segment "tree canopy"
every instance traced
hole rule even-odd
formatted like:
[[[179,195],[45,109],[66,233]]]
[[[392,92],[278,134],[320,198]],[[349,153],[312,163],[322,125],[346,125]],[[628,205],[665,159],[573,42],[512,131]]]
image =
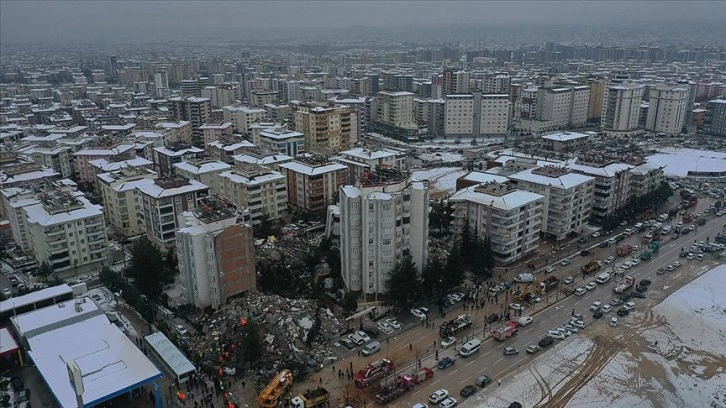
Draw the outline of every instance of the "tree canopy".
[[[420,295],[421,283],[416,266],[409,251],[405,249],[401,258],[390,272],[385,284],[386,292],[396,305],[400,307],[410,306],[417,301]]]

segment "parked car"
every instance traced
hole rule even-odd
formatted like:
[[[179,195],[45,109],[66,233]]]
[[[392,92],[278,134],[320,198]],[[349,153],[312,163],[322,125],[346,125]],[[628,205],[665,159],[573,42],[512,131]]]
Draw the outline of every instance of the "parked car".
[[[547,336],[546,336],[538,342],[538,344],[541,348],[545,348],[553,344],[555,342],[554,341],[551,337]]]
[[[496,322],[499,320],[499,316],[495,313],[494,313],[490,315],[489,315],[486,320],[488,324],[491,324]]]
[[[449,396],[448,390],[444,389],[440,389],[435,391],[428,397],[429,401],[433,404],[438,404]]]
[[[509,306],[512,310],[519,311],[524,309],[520,304],[516,303],[509,303]]]
[[[627,310],[633,310],[635,307],[636,306],[634,302],[628,302],[622,307],[625,308]]]
[[[562,340],[565,339],[566,336],[564,334],[557,330],[548,330],[547,335],[548,338],[554,339],[558,339]]]
[[[603,317],[603,313],[601,311],[597,311],[593,314],[593,318],[598,319],[602,318]]]
[[[610,301],[610,305],[615,306],[617,306],[623,303],[623,301],[619,298],[614,298]]]
[[[617,315],[623,317],[623,316],[627,316],[629,314],[629,310],[624,308],[620,308],[617,312]]]
[[[491,378],[489,376],[485,375],[480,375],[475,381],[475,383],[477,386],[484,387],[487,385],[491,382]]]
[[[467,398],[476,393],[477,389],[475,386],[470,384],[466,386],[460,391],[460,395],[465,398]]]
[[[394,330],[393,329],[387,322],[383,321],[379,321],[377,324],[377,326],[378,328],[386,333],[390,333]]]
[[[533,354],[540,350],[541,349],[539,345],[531,345],[527,347],[526,352],[528,354]]]
[[[586,290],[589,291],[594,290],[596,287],[596,283],[594,281],[590,281],[585,287]]]
[[[584,329],[585,327],[585,323],[581,320],[575,320],[577,321],[572,321],[571,324],[576,327],[580,329]]]
[[[516,348],[512,347],[506,347],[503,351],[503,352],[505,356],[514,355],[518,354],[519,352]]]
[[[561,266],[567,266],[571,264],[571,261],[568,259],[563,259],[560,263]]]
[[[356,344],[347,338],[343,338],[339,340],[339,343],[349,350],[352,350],[356,348]]]
[[[645,297],[644,293],[640,292],[642,291],[637,291],[631,292],[631,297],[634,298],[644,299]],[[644,289],[647,287],[638,286],[639,288]]]
[[[397,330],[401,329],[401,325],[396,319],[392,318],[387,318],[386,321],[393,329]]]
[[[458,403],[456,399],[452,397],[448,397],[443,401],[439,404],[440,408],[451,408],[456,407]]]
[[[370,336],[364,331],[360,330],[358,331],[356,331],[355,334],[356,335],[360,338],[366,343],[370,342],[371,340]]]
[[[665,274],[667,270],[663,267],[659,267],[656,272],[658,274],[656,275],[661,275]],[[702,258],[702,255],[701,256]]]
[[[591,304],[590,309],[592,311],[597,311],[601,309],[602,304],[600,301],[596,301]]]
[[[574,295],[580,296],[584,295],[587,292],[585,288],[577,288],[574,293],[576,294]]]
[[[564,278],[563,282],[568,285],[574,283],[574,278],[572,276],[568,276]]]
[[[411,309],[411,314],[415,317],[421,320],[425,320],[427,317],[427,315],[417,308],[413,308],[415,309]]]
[[[612,306],[608,304],[606,304],[602,306],[601,311],[604,313],[608,313],[612,310]]]
[[[438,368],[443,370],[452,366],[455,364],[455,359],[449,356],[447,356],[440,360],[438,364],[437,365]]]
[[[441,341],[441,346],[442,348],[446,348],[456,343],[457,339],[455,337],[451,336],[446,338]]]
[[[618,318],[616,317],[611,317],[609,324],[610,326],[615,327],[617,326],[618,322]]]

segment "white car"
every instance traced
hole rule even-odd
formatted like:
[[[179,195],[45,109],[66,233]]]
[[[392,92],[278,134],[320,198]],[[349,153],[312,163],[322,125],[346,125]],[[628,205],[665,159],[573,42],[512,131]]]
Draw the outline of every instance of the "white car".
[[[566,323],[561,327],[571,332],[572,333],[578,333],[579,330],[575,326],[570,323]]]
[[[614,298],[610,301],[610,305],[615,306],[617,306],[623,303],[623,301],[619,298]]]
[[[371,340],[370,336],[364,331],[360,330],[358,331],[356,331],[355,334],[356,335],[360,338],[366,343],[370,342]]]
[[[361,345],[364,344],[364,340],[355,333],[348,335],[348,339],[352,342],[357,345]]]
[[[564,335],[566,337],[568,337],[572,335],[573,333],[563,327],[557,327],[559,328],[554,329]]]
[[[377,323],[378,328],[383,331],[387,333],[391,333],[393,330],[393,329],[388,323],[384,321],[381,321]]]
[[[511,309],[516,311],[523,310],[523,308],[520,304],[516,303],[509,303],[509,306]]]
[[[439,404],[440,408],[451,408],[456,407],[458,403],[456,399],[452,397],[448,397],[443,401]]]
[[[434,404],[438,404],[439,403],[448,397],[449,393],[446,389],[441,389],[437,390],[429,396],[429,401]]]
[[[633,266],[637,266],[641,262],[639,258],[632,258],[630,261],[632,265]]]
[[[533,320],[533,318],[529,316],[522,316],[517,321],[520,326],[526,326],[532,322]]]
[[[633,302],[626,302],[623,307],[624,309],[629,311],[634,309],[635,307],[635,303]]]
[[[686,257],[686,259],[690,260],[694,260],[695,259],[695,255],[693,253],[689,253]]]
[[[585,288],[577,288],[574,293],[575,293],[576,296],[581,296],[583,295],[587,292]]]
[[[584,329],[585,327],[585,323],[581,320],[577,320],[570,323],[575,327],[579,328],[580,329]]]
[[[626,270],[630,269],[633,266],[631,262],[630,261],[626,261],[620,266]]]
[[[610,321],[609,324],[610,326],[615,327],[617,326],[618,322],[618,318],[613,316]]]
[[[611,255],[605,258],[604,263],[607,265],[611,264],[615,259],[615,257]]]
[[[455,337],[451,336],[446,338],[441,341],[441,346],[442,348],[446,348],[456,343],[457,339]]]
[[[564,278],[564,284],[569,284],[567,285],[574,283],[574,278],[572,276],[568,276]]]
[[[417,318],[421,320],[425,320],[427,317],[427,315],[420,310],[416,308],[412,309],[411,310],[411,314]]]
[[[596,311],[600,309],[602,305],[603,304],[599,301],[594,301],[590,307],[591,312],[592,311]]]
[[[187,334],[188,332],[186,328],[183,325],[179,324],[175,326],[176,331],[182,336]]]
[[[604,313],[608,313],[612,310],[612,306],[608,304],[606,304],[601,307],[601,311]]]
[[[672,264],[670,264],[665,268],[669,271],[673,271],[675,268],[676,267]]]
[[[566,266],[570,265],[571,261],[568,259],[563,259],[560,263],[561,266]]]
[[[590,291],[595,289],[596,287],[596,283],[594,281],[590,281],[585,287],[586,290]]]
[[[677,268],[678,266],[679,268],[682,264],[678,261],[674,261],[672,265]]]
[[[547,332],[547,336],[551,337],[551,338],[563,340],[565,337],[566,336],[562,333],[556,330],[550,330]]]
[[[600,231],[598,231],[594,232],[591,236],[593,237],[591,238],[596,238],[600,236],[601,236],[601,235]]]
[[[393,329],[397,330],[401,329],[401,325],[398,321],[393,318],[389,318],[385,320]]]

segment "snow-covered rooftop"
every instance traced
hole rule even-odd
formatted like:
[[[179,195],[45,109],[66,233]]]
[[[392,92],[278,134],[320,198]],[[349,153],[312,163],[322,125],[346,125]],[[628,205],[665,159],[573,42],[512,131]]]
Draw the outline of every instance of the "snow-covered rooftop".
[[[219,161],[211,160],[207,160],[202,162],[192,162],[184,161],[174,164],[174,167],[187,172],[195,174],[201,174],[218,171],[223,171],[231,168],[232,166],[226,163]]]
[[[584,184],[595,179],[593,177],[577,173],[571,172],[555,177],[549,177],[549,176],[537,173],[536,169],[529,169],[524,171],[512,174],[508,177],[515,180],[526,181],[537,184],[565,190]]]
[[[562,142],[567,141],[585,138],[589,138],[589,135],[583,133],[571,132],[562,132],[560,133],[551,134],[547,135],[543,135],[542,138],[543,139]]]
[[[317,166],[311,166],[307,164],[296,161],[289,162],[280,164],[280,167],[285,168],[292,171],[310,176],[318,175],[347,169],[347,166],[337,163],[328,163],[323,165]]]
[[[461,190],[456,193],[449,199],[453,201],[466,201],[481,204],[503,210],[508,210],[520,207],[544,198],[542,195],[520,190],[513,190],[501,195],[495,195],[477,191],[478,186],[473,186]]]

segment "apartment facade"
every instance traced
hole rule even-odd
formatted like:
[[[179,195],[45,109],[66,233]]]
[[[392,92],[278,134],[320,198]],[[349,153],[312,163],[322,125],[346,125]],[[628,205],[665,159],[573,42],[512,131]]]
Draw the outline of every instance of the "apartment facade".
[[[646,163],[635,167],[630,170],[630,182],[629,195],[632,197],[640,197],[653,191],[660,187],[665,180],[665,176],[662,168],[652,166]]]
[[[607,87],[604,95],[603,109],[601,115],[601,126],[606,135],[617,136],[629,136],[639,131],[640,108],[642,100],[643,88],[640,84],[632,84],[624,83],[611,85]]]
[[[253,108],[242,106],[225,106],[223,109],[223,118],[224,122],[232,122],[234,127],[234,131],[245,135],[249,134],[249,127],[256,122],[264,121],[266,117],[266,111],[261,108]]]
[[[233,126],[232,122],[223,122],[221,123],[206,123],[200,126],[200,130],[202,131],[202,139],[204,146],[207,146],[208,144],[221,139],[225,137],[232,137]]]
[[[600,219],[609,215],[626,204],[630,194],[630,184],[631,170],[634,166],[623,163],[607,163],[601,164],[595,163],[575,162],[568,165],[573,171],[586,175],[591,176],[595,178],[595,183],[593,197],[593,209],[592,216],[596,218]]]
[[[542,232],[544,236],[558,240],[566,239],[569,233],[580,233],[589,220],[592,211],[595,177],[575,173],[566,168],[548,166],[523,171],[509,176],[512,185],[518,189],[539,194],[544,196],[542,216]]]
[[[36,164],[53,169],[60,174],[62,178],[66,178],[72,176],[74,171],[72,151],[70,147],[61,145],[56,143],[51,144],[35,145],[24,148],[18,149],[18,153],[23,154],[31,158]]]
[[[689,98],[689,90],[680,85],[676,86],[661,84],[651,88],[649,92],[649,98],[648,115],[646,123],[646,129],[655,132],[671,135],[679,134],[686,123],[686,117],[687,105]]]
[[[407,91],[381,91],[377,93],[376,104],[376,115],[375,119],[371,125],[372,130],[376,131],[385,135],[405,139],[418,137],[418,129],[415,123],[413,112],[413,99],[415,94]]]
[[[186,161],[179,162],[174,164],[176,174],[189,179],[197,181],[209,187],[209,192],[210,196],[215,196],[220,194],[220,189],[218,176],[223,172],[230,170],[233,166],[230,164],[207,158],[193,159]]]
[[[571,132],[561,132],[552,134],[543,135],[540,140],[541,147],[544,149],[557,152],[573,152],[585,148],[589,146],[589,135],[583,133]]]
[[[306,151],[305,136],[303,133],[296,131],[292,131],[284,129],[273,129],[269,130],[262,130],[259,134],[256,145],[262,149],[267,150],[289,156],[294,157]]]
[[[341,164],[330,162],[326,158],[318,156],[298,157],[294,161],[280,164],[279,167],[287,182],[288,203],[295,209],[312,212],[324,210],[327,206],[335,201],[339,187],[345,184],[347,176],[347,167]]]
[[[141,202],[138,187],[144,184],[151,184],[158,177],[157,173],[147,169],[131,167],[126,167],[112,172],[99,174],[97,177],[99,181],[99,192],[103,200],[103,208],[105,216],[114,231],[125,237],[137,236],[145,232]]]
[[[351,116],[351,112],[348,108],[340,107],[324,108],[322,107],[302,107],[294,112],[295,128],[304,134],[304,145],[307,151],[320,150],[330,150],[334,152],[347,149],[351,147],[351,133],[352,129]]]
[[[47,262],[60,277],[92,273],[97,271],[107,263],[107,235],[102,207],[91,203],[83,196],[68,192],[62,192],[40,196],[40,203],[23,208],[30,234],[31,249],[39,263]]]
[[[143,184],[136,187],[140,193],[144,224],[147,237],[164,249],[173,246],[175,241],[175,230],[181,226],[180,215],[195,208],[201,199],[208,196],[209,187],[201,183],[179,176],[154,179],[154,183]]]
[[[195,159],[201,159],[204,155],[205,151],[203,149],[179,142],[175,143],[172,143],[165,146],[159,147],[153,149],[153,162],[155,163],[157,172],[159,173],[160,177],[165,177],[172,176],[177,168],[174,165],[183,161],[187,161]]]
[[[172,104],[173,113],[177,119],[191,122],[192,132],[192,144],[197,144],[201,143],[202,137],[202,132],[200,128],[203,124],[211,122],[211,102],[209,98],[203,98],[195,96],[189,96],[185,97],[176,97],[168,99]]]
[[[469,223],[471,229],[478,231],[479,237],[483,239],[489,238],[495,257],[495,261],[500,265],[507,265],[537,250],[541,233],[544,197],[540,194],[514,189],[507,183],[491,182],[470,187],[457,191],[450,199],[455,209],[455,227],[458,233],[462,233],[465,223]]]
[[[706,111],[704,119],[703,133],[714,136],[726,137],[726,99],[715,99],[707,102],[706,107]]]
[[[99,159],[106,159],[110,161],[115,161],[133,158],[135,154],[135,145],[131,144],[119,144],[121,143],[104,146],[96,146],[82,149],[74,153],[74,171],[79,182],[84,183],[94,183],[96,174],[92,168],[90,162]]]
[[[220,188],[220,195],[233,203],[241,210],[249,212],[250,222],[254,225],[258,225],[266,215],[270,220],[279,220],[287,213],[288,201],[287,183],[284,175],[279,172],[271,170],[263,166],[249,163],[237,165],[234,170],[225,171],[219,174],[218,181]]]
[[[508,132],[510,113],[510,107],[509,96],[505,94],[483,94],[476,92],[472,94],[456,95],[446,95],[444,131],[447,136],[489,136],[504,135]]]
[[[211,307],[217,311],[231,297],[247,292],[256,290],[256,280],[254,242],[251,225],[239,223],[237,209],[233,204],[221,199],[206,198],[201,200],[198,207],[183,214],[183,226],[176,231],[176,248],[184,303],[193,305],[198,308]]]
[[[541,121],[549,122],[547,126],[554,129],[567,128],[572,128],[585,126],[587,122],[589,102],[589,86],[572,86],[574,87],[539,88],[537,94],[537,119]]]
[[[367,179],[359,181],[357,186],[347,185],[340,188],[339,216],[340,220],[340,247],[342,263],[342,275],[347,289],[351,291],[361,291],[366,294],[385,293],[385,283],[392,269],[401,258],[404,250],[409,250],[419,271],[426,265],[428,241],[428,186],[426,182],[411,182],[410,177],[394,170],[383,170],[377,173],[370,173]]]

